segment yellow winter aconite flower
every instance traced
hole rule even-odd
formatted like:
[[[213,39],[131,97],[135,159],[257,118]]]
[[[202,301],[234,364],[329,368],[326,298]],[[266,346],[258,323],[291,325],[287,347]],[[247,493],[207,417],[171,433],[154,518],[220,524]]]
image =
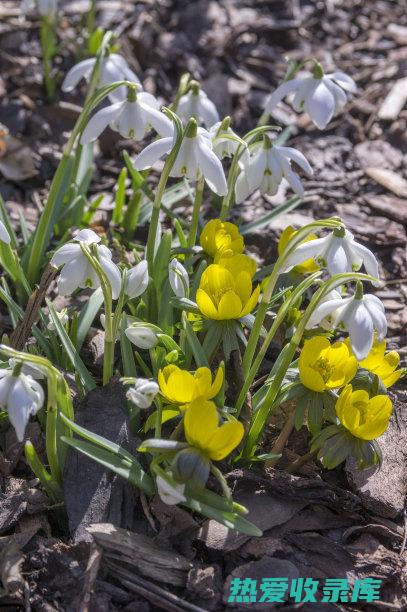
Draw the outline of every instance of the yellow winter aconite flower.
[[[213,381],[211,370],[207,367],[200,367],[193,373],[181,369],[175,365],[168,365],[158,372],[158,381],[161,393],[170,403],[183,405],[188,404],[196,398],[201,397],[207,400],[214,398],[218,393],[222,386],[224,375],[223,368],[219,366]]]
[[[323,392],[326,390],[339,388],[345,385],[355,376],[358,364],[356,358],[351,353],[347,345],[342,342],[335,342],[332,346],[327,338],[320,336],[316,336],[305,342],[299,358],[299,369],[300,379],[303,385],[312,390],[318,392]]]
[[[256,287],[253,292],[251,275],[245,270],[241,271],[234,275],[226,268],[218,264],[213,264],[207,267],[201,276],[200,285],[196,294],[196,301],[199,309],[203,316],[209,319],[220,320],[225,320],[238,319],[248,314],[253,310],[257,303],[260,291],[260,286]]]
[[[365,440],[371,440],[380,436],[386,431],[392,411],[392,401],[385,395],[378,395],[369,399],[369,394],[364,390],[359,390],[353,391],[352,385],[347,385],[342,391],[336,403],[336,413],[343,426],[351,432],[356,437]]]
[[[282,233],[279,239],[278,246],[278,254],[281,255],[285,249],[290,239],[297,234],[297,230],[295,230],[293,226],[287,226]],[[314,272],[320,269],[319,267],[314,261],[312,257],[301,264],[294,266],[293,270],[300,274],[305,274]],[[306,242],[316,239],[318,237],[314,234],[311,234],[303,241]]]
[[[235,278],[240,272],[245,271],[249,273],[251,278],[255,275],[257,267],[256,263],[254,259],[244,254],[238,254],[230,256],[226,256],[220,253],[215,256],[214,262],[230,271]]]
[[[185,414],[184,423],[185,436],[189,445],[199,450],[209,459],[216,461],[222,460],[232,452],[238,445],[242,439],[244,434],[244,429],[243,424],[231,417],[230,421],[226,422],[219,426],[219,418],[215,403],[199,397],[190,404]]]
[[[244,249],[244,239],[239,233],[238,227],[234,224],[229,222],[224,222],[219,219],[213,219],[208,222],[203,229],[200,238],[200,244],[204,251],[213,258],[220,253],[224,255],[232,255],[242,253]]]
[[[401,377],[403,370],[397,368],[400,362],[400,355],[394,350],[386,353],[386,340],[379,342],[376,336],[371,350],[365,359],[359,362],[359,366],[371,372],[379,377],[387,389],[388,388],[393,385]],[[350,345],[348,339],[346,342],[350,348]]]

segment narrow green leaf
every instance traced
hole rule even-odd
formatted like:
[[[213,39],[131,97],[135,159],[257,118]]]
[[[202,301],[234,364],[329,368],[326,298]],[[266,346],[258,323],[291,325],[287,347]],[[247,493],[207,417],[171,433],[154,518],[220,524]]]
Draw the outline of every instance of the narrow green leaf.
[[[102,290],[100,287],[94,291],[90,297],[85,303],[81,310],[78,322],[77,339],[76,348],[78,352],[80,351],[84,341],[95,318],[103,302],[103,295]]]
[[[209,363],[206,356],[205,352],[190,324],[185,313],[183,313],[182,318],[182,322],[183,328],[186,334],[186,338],[191,349],[197,366],[200,367],[204,366],[209,367]]]

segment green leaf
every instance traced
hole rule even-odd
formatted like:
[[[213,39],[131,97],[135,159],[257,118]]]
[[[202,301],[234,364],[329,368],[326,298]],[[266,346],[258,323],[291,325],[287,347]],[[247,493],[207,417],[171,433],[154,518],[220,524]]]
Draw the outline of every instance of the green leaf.
[[[190,347],[196,363],[197,367],[210,367],[204,350],[190,324],[185,313],[183,313],[182,318],[182,322],[183,328],[185,332],[187,341]]]
[[[229,528],[240,532],[241,533],[255,537],[259,537],[262,535],[262,531],[252,523],[240,515],[226,510],[220,510],[214,507],[192,498],[188,497],[186,502],[182,504],[190,509],[210,518],[214,519]]]
[[[295,411],[294,416],[294,426],[297,431],[304,425],[305,417],[306,410],[310,400],[308,393],[299,398],[296,403]]]
[[[180,416],[181,413],[179,409],[163,409],[161,416],[161,423],[163,424],[168,421],[176,417]],[[144,428],[145,433],[155,427],[157,419],[157,411],[150,414],[145,423]]]
[[[49,309],[50,317],[55,327],[56,331],[69,358],[84,387],[88,392],[97,386],[90,373],[87,369],[79,355],[76,349],[73,345],[66,331],[61,323],[51,302],[47,298],[46,302]]]
[[[79,353],[81,349],[84,341],[95,318],[103,302],[103,295],[102,290],[100,287],[94,291],[90,297],[85,303],[81,310],[79,317],[78,324],[76,349]]]
[[[309,430],[314,437],[320,430],[323,422],[324,411],[323,408],[323,401],[322,394],[315,392],[311,395],[310,402],[308,408],[308,417],[307,421]]]
[[[188,443],[179,442],[175,440],[171,440],[159,439],[152,438],[142,441],[142,442],[138,449],[139,452],[172,452],[184,449],[188,447]]]
[[[139,488],[143,490],[146,494],[151,495],[155,493],[155,488],[152,479],[145,473],[137,462],[133,459],[131,462],[121,456],[116,455],[104,449],[84,441],[63,436],[61,440],[78,451],[121,476]]]

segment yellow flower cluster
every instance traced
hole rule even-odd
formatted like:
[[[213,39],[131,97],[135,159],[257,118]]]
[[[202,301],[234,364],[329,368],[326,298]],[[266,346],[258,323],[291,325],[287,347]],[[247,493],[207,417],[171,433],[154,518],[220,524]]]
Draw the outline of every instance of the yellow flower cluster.
[[[184,424],[185,437],[190,445],[203,453],[208,459],[219,460],[227,456],[240,442],[244,433],[243,425],[233,417],[227,422],[219,426],[219,418],[216,406],[211,400],[218,394],[223,384],[224,374],[223,368],[219,367],[214,378],[209,368],[205,367],[198,368],[193,374],[174,365],[168,365],[158,372],[158,381],[161,393],[166,400],[178,406],[185,411]]]
[[[237,226],[228,222],[222,222],[219,218],[208,222],[202,232],[200,242],[204,251],[213,258],[215,263],[209,265],[202,274],[196,296],[196,301],[201,314],[206,318],[214,320],[229,320],[238,319],[250,313],[255,307],[258,301],[260,290],[259,286],[253,290],[252,280],[256,270],[256,265],[253,259],[243,254],[244,244],[243,237],[239,235]]]

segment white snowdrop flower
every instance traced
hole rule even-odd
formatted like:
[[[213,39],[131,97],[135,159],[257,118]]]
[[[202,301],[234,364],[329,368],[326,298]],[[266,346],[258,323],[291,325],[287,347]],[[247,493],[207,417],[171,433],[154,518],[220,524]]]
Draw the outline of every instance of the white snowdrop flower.
[[[138,297],[144,293],[148,286],[149,280],[148,268],[148,264],[145,259],[132,268],[126,271],[127,280],[125,293],[131,298],[135,298]]]
[[[23,0],[21,4],[21,11],[26,14],[30,12],[35,9],[37,9],[39,14],[43,17],[52,17],[56,14],[58,7],[58,0]]]
[[[88,229],[80,231],[74,238],[75,242],[69,243],[59,248],[54,254],[50,263],[56,267],[63,266],[58,279],[58,291],[60,295],[70,295],[78,288],[96,288],[100,287],[100,281],[94,269],[82,251],[81,247],[81,243],[89,245],[100,243],[100,238],[96,233]],[[112,292],[113,300],[119,297],[121,286],[121,274],[119,269],[112,261],[112,253],[105,245],[98,245],[96,249],[98,260],[110,283]]]
[[[196,81],[192,81],[190,90],[180,98],[176,111],[180,118],[186,121],[193,117],[198,123],[202,123],[208,128],[219,121],[219,115],[215,105],[201,89],[199,85]]]
[[[173,136],[173,123],[161,112],[159,103],[154,96],[146,92],[138,92],[129,89],[127,99],[113,104],[100,110],[91,118],[84,131],[81,137],[81,144],[86,144],[95,140],[105,130],[108,125],[115,131],[119,132],[122,137],[140,140],[144,138],[147,132],[153,127],[161,137]]]
[[[1,220],[0,221],[0,241],[1,241],[9,245],[11,240],[9,234],[5,226]]]
[[[134,323],[125,330],[125,334],[130,341],[137,347],[145,350],[153,348],[158,344],[159,340],[155,332],[149,326],[142,323]]]
[[[320,305],[329,301],[333,300],[337,300],[342,301],[342,295],[335,289],[328,292],[325,296],[320,302],[319,306]],[[332,317],[329,313],[326,317],[319,322],[319,326],[323,328],[328,331],[331,331],[333,328],[333,322]]]
[[[352,350],[356,357],[359,361],[363,360],[368,354],[373,346],[374,332],[376,329],[379,341],[383,340],[387,331],[387,324],[384,307],[381,301],[375,295],[369,294],[363,295],[362,283],[358,283],[354,296],[349,297],[329,300],[323,303],[320,303],[312,314],[307,324],[308,329],[317,325],[328,316],[332,316],[332,321],[333,327],[343,328],[349,332],[349,337]]]
[[[256,143],[250,152],[244,152],[239,164],[241,170],[235,185],[236,204],[238,204],[245,200],[250,194],[260,188],[261,194],[275,195],[283,178],[285,178],[293,190],[298,196],[303,197],[304,191],[302,184],[298,176],[291,167],[292,160],[301,167],[305,173],[312,176],[312,168],[302,153],[293,148],[274,145],[266,134],[262,142]]]
[[[185,488],[185,484],[180,484],[176,483],[172,484],[166,479],[159,475],[157,475],[156,479],[156,483],[158,494],[163,502],[168,505],[175,505],[186,501],[186,498],[184,494]]]
[[[218,122],[209,129],[209,133],[212,141],[212,147],[215,154],[221,159],[225,157],[232,157],[236,152],[240,145],[247,145],[244,141],[238,137],[236,133],[230,128],[230,117],[226,117],[222,122]]]
[[[138,77],[129,67],[123,57],[115,53],[111,53],[100,61],[100,69],[98,86],[99,88],[105,85],[111,84],[117,81],[127,80],[133,83],[140,84]],[[63,91],[68,92],[72,91],[83,77],[89,83],[97,58],[93,57],[82,61],[71,68],[66,75],[61,87]],[[116,89],[107,97],[114,102],[124,101],[127,94],[127,89],[124,85]]]
[[[138,408],[143,409],[148,409],[151,405],[155,397],[159,391],[159,387],[157,383],[153,381],[147,379],[139,378],[131,388],[129,388],[126,394],[127,399],[134,403]]]
[[[62,325],[64,325],[68,322],[69,318],[66,308],[62,308],[60,312],[56,312],[56,314],[58,318]],[[47,329],[51,331],[55,331],[55,326],[52,320],[51,319],[47,325]]]
[[[196,180],[203,176],[210,189],[219,195],[227,195],[227,184],[222,165],[220,161],[213,151],[209,133],[203,128],[197,128],[196,123],[190,119],[190,123],[171,171],[170,176],[175,177],[185,177],[191,180]],[[148,146],[135,158],[134,163],[137,170],[144,170],[150,168],[156,161],[170,152],[174,145],[175,141],[174,137],[167,137],[156,141]]]
[[[35,415],[42,406],[44,402],[44,393],[40,384],[29,375],[24,374],[21,370],[21,365],[14,368],[0,370],[0,407],[8,412],[9,421],[16,431],[17,438],[21,443],[24,438],[25,430],[31,415]]]
[[[311,258],[321,267],[326,267],[331,276],[338,274],[357,271],[364,265],[367,273],[377,279],[379,273],[377,260],[373,254],[369,249],[355,241],[353,234],[344,228],[340,228],[335,230],[330,234],[325,237],[306,242],[298,246],[294,252],[287,259],[282,271],[286,272],[290,270],[295,266]]]
[[[306,111],[315,125],[320,129],[324,129],[337,111],[344,107],[347,101],[346,92],[356,93],[357,88],[353,79],[340,71],[325,75],[320,65],[316,63],[313,75],[303,78],[295,78],[282,83],[270,96],[266,104],[265,113],[270,114],[281,100],[288,95],[294,93],[293,107],[297,112]]]
[[[179,298],[183,298],[188,297],[189,291],[189,278],[188,273],[184,266],[175,258],[170,261],[169,267],[169,279],[170,285],[175,295]]]

